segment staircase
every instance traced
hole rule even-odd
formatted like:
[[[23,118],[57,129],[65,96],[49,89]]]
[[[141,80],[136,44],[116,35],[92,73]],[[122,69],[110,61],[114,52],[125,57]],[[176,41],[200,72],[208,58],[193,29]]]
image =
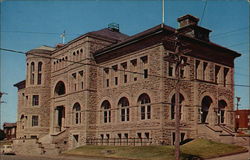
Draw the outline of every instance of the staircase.
[[[46,135],[38,140],[38,143],[40,143],[40,147],[42,150],[42,154],[45,155],[58,155],[63,151],[67,150],[67,145],[68,139],[67,141],[68,135],[67,129],[62,131],[55,134],[50,134]]]
[[[230,128],[224,125],[213,125],[203,124],[199,124],[198,127],[198,132],[199,138],[204,138],[219,142],[224,143],[230,144],[234,144],[243,146],[247,146],[248,145],[248,141],[247,138],[241,137],[236,137],[237,133],[235,132]]]

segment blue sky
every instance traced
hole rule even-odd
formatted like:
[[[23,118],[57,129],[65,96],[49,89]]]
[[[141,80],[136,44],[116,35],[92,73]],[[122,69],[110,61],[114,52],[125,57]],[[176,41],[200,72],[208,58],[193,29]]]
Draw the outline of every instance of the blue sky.
[[[119,24],[121,32],[132,35],[155,26],[161,23],[161,0],[92,0],[53,0],[42,1],[36,0],[9,0],[7,1],[1,1],[1,39],[0,44],[1,48],[6,48],[25,52],[31,49],[44,45],[54,46],[58,43],[62,42],[60,35],[65,29],[66,33],[66,42],[82,34],[107,27],[109,23],[115,22]],[[200,25],[213,31],[211,34],[211,41],[239,52],[243,55],[235,61],[235,83],[240,84],[249,85],[249,3],[245,0],[214,0],[207,3],[202,21]],[[9,94],[3,96],[2,100],[7,102],[1,105],[1,122],[16,122],[17,94],[17,89],[12,85],[25,79],[25,56],[18,54],[9,52],[1,51],[1,69],[1,82],[0,90]],[[165,0],[165,24],[176,28],[178,27],[177,18],[186,14],[191,14],[200,18],[202,17],[206,0]],[[240,108],[249,108],[249,87],[235,87],[235,96],[241,97]]]

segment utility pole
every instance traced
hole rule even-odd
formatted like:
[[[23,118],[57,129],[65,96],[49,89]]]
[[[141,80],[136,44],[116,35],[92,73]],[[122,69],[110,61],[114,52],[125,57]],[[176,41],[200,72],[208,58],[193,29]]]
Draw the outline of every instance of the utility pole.
[[[176,64],[175,74],[176,78],[175,95],[175,158],[176,160],[180,160],[180,78],[181,80],[180,73],[180,69],[182,68],[186,65],[188,65],[184,60],[182,55],[187,52],[191,52],[189,51],[180,50],[182,45],[181,42],[180,43],[178,32],[174,40],[175,45],[174,48],[174,54],[169,55],[166,59],[169,63],[173,63]]]
[[[5,102],[1,100],[2,96],[3,95],[8,93],[6,93],[0,91],[0,129],[2,124],[1,121],[1,104],[4,103],[5,103]]]
[[[239,104],[241,97],[236,97],[237,102],[236,105],[237,106],[236,110],[240,109],[238,108],[239,106]]]

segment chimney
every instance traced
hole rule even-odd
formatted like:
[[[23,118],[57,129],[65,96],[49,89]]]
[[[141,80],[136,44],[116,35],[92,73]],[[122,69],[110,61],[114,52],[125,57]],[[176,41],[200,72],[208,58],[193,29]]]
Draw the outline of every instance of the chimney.
[[[179,22],[179,26],[180,28],[185,27],[191,25],[197,25],[197,24],[199,20],[200,19],[191,15],[187,14],[187,15],[181,17],[176,20]]]
[[[187,15],[181,17],[176,20],[179,22],[179,26],[178,30],[179,32],[184,34],[190,37],[192,37],[201,40],[205,41],[209,41],[209,34],[211,31],[211,30],[204,28],[200,26],[198,26],[199,18],[195,17],[191,15],[187,14]]]

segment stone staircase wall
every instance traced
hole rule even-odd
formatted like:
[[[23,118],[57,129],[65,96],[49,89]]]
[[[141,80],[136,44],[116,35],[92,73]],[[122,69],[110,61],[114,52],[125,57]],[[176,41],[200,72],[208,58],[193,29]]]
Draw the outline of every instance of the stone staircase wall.
[[[18,155],[42,155],[43,153],[43,149],[41,145],[41,143],[39,143],[37,139],[17,139],[13,140],[13,146],[14,152]]]
[[[248,143],[248,138],[244,137],[236,137],[237,133],[232,130],[226,126],[210,126],[205,124],[202,124],[198,125],[198,132],[199,138],[204,138],[212,140],[223,143],[232,144],[243,146],[247,146],[249,142]]]

